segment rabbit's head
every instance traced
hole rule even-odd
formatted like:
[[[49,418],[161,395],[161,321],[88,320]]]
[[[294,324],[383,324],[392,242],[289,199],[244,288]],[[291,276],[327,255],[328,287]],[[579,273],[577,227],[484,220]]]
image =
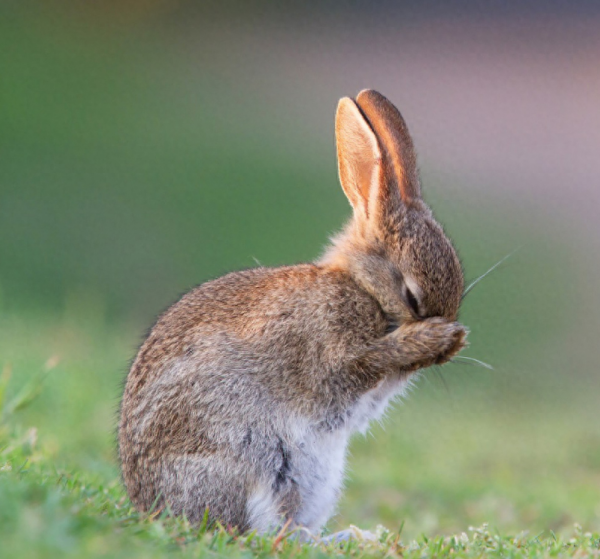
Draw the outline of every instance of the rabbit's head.
[[[338,237],[323,259],[324,263],[347,270],[379,303],[391,320],[398,323],[435,316],[455,320],[463,292],[463,275],[460,262],[451,243],[421,197],[415,151],[406,125],[399,111],[384,97],[374,90],[363,90],[356,99],[344,98],[339,101],[336,117],[336,134],[339,174],[342,187],[354,210],[353,218],[344,232]]]

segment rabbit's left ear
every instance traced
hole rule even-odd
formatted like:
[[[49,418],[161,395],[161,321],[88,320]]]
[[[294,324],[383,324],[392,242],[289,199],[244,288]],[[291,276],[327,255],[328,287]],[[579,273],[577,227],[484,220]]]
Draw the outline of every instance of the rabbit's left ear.
[[[364,222],[368,219],[369,211],[369,201],[372,192],[377,186],[381,179],[381,152],[376,136],[355,102],[346,96],[340,100],[337,109],[335,126],[337,149],[339,177],[343,189],[354,210],[355,217]]]

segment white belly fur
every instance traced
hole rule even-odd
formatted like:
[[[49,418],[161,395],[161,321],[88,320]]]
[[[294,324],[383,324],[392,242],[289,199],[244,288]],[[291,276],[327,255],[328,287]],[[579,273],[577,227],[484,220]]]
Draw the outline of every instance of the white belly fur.
[[[295,524],[303,526],[312,531],[319,531],[334,512],[343,485],[347,446],[350,436],[355,432],[367,433],[370,421],[381,419],[390,400],[405,394],[410,381],[398,379],[384,379],[379,385],[361,397],[349,411],[346,423],[338,429],[330,431],[317,430],[307,422],[297,419],[287,426],[291,435],[292,459],[294,466],[294,477],[301,494],[302,507],[294,519]],[[249,511],[256,520],[256,525],[251,522],[253,528],[263,532],[267,526],[274,528],[283,521],[275,515],[269,519],[274,499],[265,494],[265,488],[261,488],[249,501]]]

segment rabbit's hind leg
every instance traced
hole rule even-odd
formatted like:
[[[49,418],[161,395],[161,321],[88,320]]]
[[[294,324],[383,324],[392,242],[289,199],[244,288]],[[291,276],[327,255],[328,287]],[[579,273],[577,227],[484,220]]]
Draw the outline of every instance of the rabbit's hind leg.
[[[249,530],[258,532],[259,534],[272,533],[280,529],[281,526],[285,524],[285,514],[282,514],[280,503],[278,498],[273,490],[272,486],[262,483],[257,483],[253,488],[249,494],[246,505],[246,510]]]
[[[248,523],[248,528],[262,534],[277,532],[284,526],[292,529],[297,527],[297,515],[301,503],[297,483],[290,477],[283,477],[279,471],[274,479],[270,476],[254,484],[248,495],[246,508]]]
[[[242,465],[223,456],[213,454],[209,456],[192,454],[166,456],[162,459],[160,490],[161,498],[172,513],[176,515],[183,514],[193,523],[201,521],[207,509],[210,521],[218,521],[225,526],[237,527],[241,532],[249,528],[246,503],[248,492],[247,476]]]

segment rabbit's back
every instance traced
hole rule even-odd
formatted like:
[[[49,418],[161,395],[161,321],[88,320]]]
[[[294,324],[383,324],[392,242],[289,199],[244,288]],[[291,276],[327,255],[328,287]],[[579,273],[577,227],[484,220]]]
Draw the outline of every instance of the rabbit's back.
[[[135,398],[156,381],[163,382],[167,377],[192,375],[196,380],[214,376],[224,364],[238,363],[236,367],[219,372],[228,376],[239,376],[257,368],[267,375],[272,364],[284,367],[277,375],[307,370],[307,361],[334,362],[347,358],[348,347],[361,345],[382,334],[387,324],[378,303],[363,290],[345,273],[308,264],[277,268],[258,268],[232,273],[201,285],[186,294],[161,315],[140,348],[127,378],[123,406],[131,398]],[[274,391],[287,388],[282,381],[271,387]],[[182,362],[189,365],[181,369]]]

